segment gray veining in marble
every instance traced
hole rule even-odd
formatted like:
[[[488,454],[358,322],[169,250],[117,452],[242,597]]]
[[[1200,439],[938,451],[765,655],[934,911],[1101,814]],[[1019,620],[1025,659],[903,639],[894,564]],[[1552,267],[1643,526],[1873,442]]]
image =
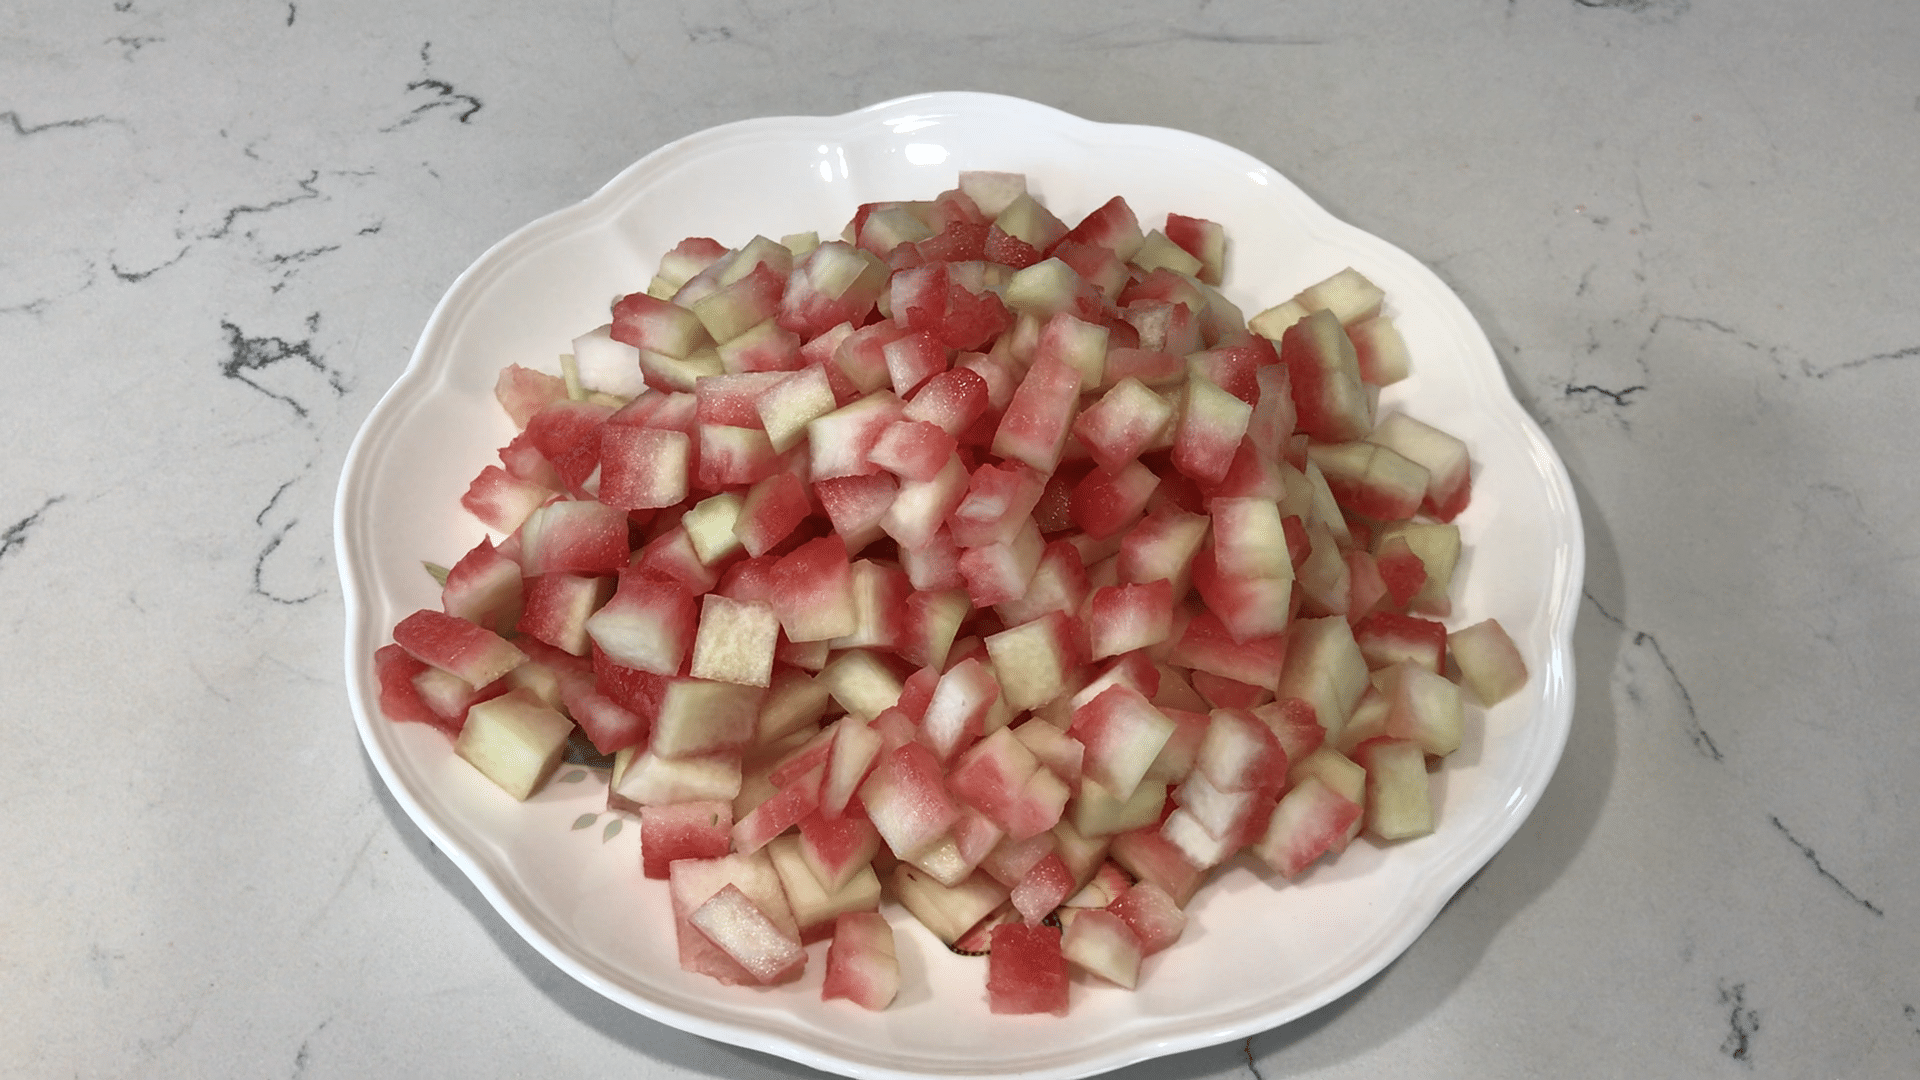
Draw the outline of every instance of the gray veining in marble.
[[[806,1071],[670,1030],[600,1000],[524,945],[388,797],[357,743],[343,691],[329,512],[344,452],[449,282],[496,238],[589,192],[648,149],[711,124],[763,114],[834,113],[920,89],[982,89],[1024,96],[1091,118],[1186,127],[1260,156],[1334,211],[1435,266],[1484,324],[1516,392],[1568,462],[1588,528],[1588,590],[1574,647],[1582,696],[1562,767],[1530,821],[1399,962],[1333,1007],[1255,1038],[1121,1070],[1131,1080],[1464,1076],[1910,1076],[1920,1073],[1920,885],[1911,840],[1920,827],[1920,481],[1909,442],[1920,385],[1920,6],[1859,0],[1474,0],[893,5],[849,0],[534,4],[298,0],[26,0],[0,13],[0,580],[0,1075],[46,1077],[589,1075],[789,1077]]]

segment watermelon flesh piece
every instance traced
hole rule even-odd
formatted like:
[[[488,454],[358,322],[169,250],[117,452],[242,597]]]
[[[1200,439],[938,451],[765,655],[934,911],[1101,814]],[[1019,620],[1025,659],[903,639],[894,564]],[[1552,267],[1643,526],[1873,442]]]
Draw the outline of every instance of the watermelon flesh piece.
[[[1005,828],[1017,820],[1018,803],[1025,785],[1040,766],[1038,760],[1009,729],[1002,728],[977,743],[965,753],[948,773],[946,787],[962,800]]]
[[[665,806],[642,806],[640,813],[643,875],[655,879],[668,879],[671,862],[683,859],[717,859],[729,854],[731,841],[732,806],[729,802],[709,800],[688,802]]]
[[[594,644],[621,665],[666,676],[677,674],[692,647],[699,616],[693,592],[679,583],[661,581],[633,572],[622,575],[619,586],[613,595],[584,625]]]
[[[430,669],[428,665],[414,658],[403,648],[395,643],[377,649],[374,657],[376,677],[380,685],[379,702],[381,710],[393,721],[422,723],[442,730],[456,737],[459,733],[460,725],[437,713],[421,700],[413,680],[419,674]]]
[[[1151,881],[1141,881],[1134,884],[1109,904],[1107,910],[1125,922],[1140,943],[1143,955],[1150,955],[1165,949],[1178,940],[1185,928],[1187,917],[1173,897]]]
[[[950,435],[958,437],[986,412],[989,405],[986,380],[977,372],[961,366],[934,375],[921,384],[903,411],[907,419],[932,423]]]
[[[1073,416],[1081,383],[1080,372],[1055,359],[1047,358],[1036,362],[1021,381],[1003,415],[993,441],[993,451],[1003,457],[1016,459],[1043,473],[1051,473],[1059,463]]]
[[[603,434],[599,499],[609,505],[627,510],[676,506],[689,495],[693,442],[685,432],[644,427],[609,426]]]
[[[520,478],[497,466],[488,465],[475,477],[461,501],[463,506],[486,526],[499,532],[510,533],[516,531],[535,510],[561,493],[557,490],[528,479]]]
[[[1296,877],[1318,858],[1343,846],[1352,826],[1361,819],[1362,811],[1360,804],[1334,791],[1317,777],[1308,776],[1279,800],[1263,836],[1254,844],[1254,853],[1283,877]]]
[[[799,821],[800,852],[809,869],[822,884],[834,892],[842,888],[861,870],[868,867],[880,849],[881,837],[870,821],[862,817],[845,816],[829,819],[817,813]]]
[[[1527,680],[1527,668],[1524,659],[1509,635],[1497,620],[1489,619],[1454,633],[1448,641],[1451,651],[1463,674],[1464,681],[1483,705],[1494,705],[1517,693]]]
[[[1173,421],[1174,408],[1161,396],[1131,374],[1116,381],[1095,404],[1081,411],[1074,421],[1073,432],[1086,446],[1096,462],[1109,471],[1119,472],[1157,443]]]
[[[476,624],[430,609],[424,609],[402,619],[394,631],[395,643],[416,659],[460,678],[474,687],[484,686],[501,677],[527,659],[526,654],[498,635]]]
[[[425,666],[410,679],[413,689],[422,703],[447,724],[458,724],[473,704],[504,692],[506,688],[506,679],[499,680],[485,688],[475,688],[458,677],[429,666]],[[528,665],[523,664],[515,672],[525,671]]]
[[[828,949],[821,996],[823,1000],[845,999],[871,1011],[882,1011],[893,1002],[900,987],[900,974],[892,928],[878,912],[849,912],[835,919],[832,941]]]
[[[811,540],[780,559],[773,572],[775,612],[788,639],[797,642],[829,640],[852,632],[857,626],[858,617],[846,544],[836,535]]]
[[[743,854],[751,854],[814,813],[818,808],[821,776],[824,770],[824,762],[761,803],[732,827],[732,849]]]
[[[688,922],[760,984],[772,984],[797,978],[806,961],[806,954],[797,937],[788,936],[735,885],[729,883],[689,914]]]
[[[1058,243],[1075,242],[1099,246],[1109,250],[1122,262],[1130,260],[1139,251],[1143,238],[1137,215],[1121,196],[1115,196],[1090,213],[1064,235]]]
[[[1139,879],[1153,883],[1182,907],[1190,900],[1204,879],[1202,870],[1194,866],[1179,849],[1162,837],[1159,828],[1142,828],[1120,834],[1112,840],[1111,857]]]
[[[683,359],[700,346],[710,343],[711,339],[694,313],[673,303],[640,292],[621,297],[612,307],[612,321],[609,331],[612,339],[634,347]]]
[[[562,378],[523,367],[517,364],[511,364],[502,369],[496,380],[495,397],[518,429],[525,429],[533,416],[548,405],[567,398],[566,386]]]
[[[1062,955],[1071,964],[1125,988],[1132,989],[1137,983],[1144,947],[1127,923],[1110,911],[1095,909],[1078,912],[1073,918],[1062,938]]]
[[[1403,661],[1414,662],[1437,674],[1444,673],[1449,639],[1444,623],[1388,611],[1379,611],[1368,615],[1354,626],[1354,638],[1370,668],[1379,668]]]
[[[1073,875],[1057,855],[1049,854],[1037,863],[1013,889],[1011,901],[1028,925],[1036,925],[1065,901],[1076,885]]]
[[[1051,926],[1006,923],[993,928],[988,959],[987,988],[989,1007],[994,1014],[1025,1014],[1048,1013],[1063,1017],[1068,1011],[1068,969],[1061,948],[1061,931]]]
[[[630,555],[628,518],[623,510],[590,500],[558,500],[535,509],[518,531],[522,546],[520,562],[529,575],[562,572],[593,574],[616,574],[627,566]]]
[[[788,907],[778,875],[764,852],[753,856],[731,855],[715,859],[682,859],[669,865],[669,887],[682,969],[708,975],[727,985],[755,984],[762,981],[691,922],[691,915],[725,887],[734,886],[775,929],[798,945],[798,928]],[[790,978],[800,975],[799,967],[782,972]]]
[[[1175,730],[1175,726],[1138,691],[1126,685],[1112,686],[1073,712],[1071,732],[1086,748],[1082,771],[1118,799],[1129,798]]]
[[[895,855],[904,858],[918,854],[937,842],[955,822],[960,813],[948,793],[942,766],[931,750],[916,742],[910,742],[886,754],[859,789],[859,795],[872,822]]]
[[[555,573],[528,579],[524,588],[523,609],[514,626],[520,633],[577,657],[585,657],[592,643],[586,628],[587,619],[612,595],[613,583],[609,578],[563,573]],[[515,593],[521,592],[516,581]],[[450,574],[449,584],[456,579]]]
[[[564,673],[560,677],[561,700],[566,710],[599,752],[609,755],[642,744],[649,734],[651,723],[647,717],[625,707],[599,691],[593,677]]]
[[[1091,656],[1096,660],[1124,654],[1157,645],[1167,640],[1171,633],[1173,610],[1171,584],[1164,579],[1144,584],[1115,585],[1096,590],[1091,594]]]

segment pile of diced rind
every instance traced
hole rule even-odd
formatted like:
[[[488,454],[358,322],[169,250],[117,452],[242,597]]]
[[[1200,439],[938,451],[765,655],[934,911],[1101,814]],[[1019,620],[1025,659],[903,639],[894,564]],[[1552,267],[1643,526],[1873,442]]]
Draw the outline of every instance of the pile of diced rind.
[[[446,730],[460,755],[520,800],[539,790],[577,730],[612,761],[607,803],[640,819],[643,874],[668,881],[681,965],[731,984],[775,984],[803,976],[808,943],[831,937],[821,995],[884,1009],[900,986],[886,897],[959,952],[988,953],[985,993],[995,1013],[1065,1013],[1072,968],[1127,988],[1183,932],[1183,908],[1215,869],[1244,851],[1287,879],[1366,832],[1385,842],[1420,836],[1435,827],[1427,770],[1461,744],[1464,683],[1483,705],[1513,694],[1528,677],[1518,650],[1496,621],[1446,631],[1471,465],[1463,442],[1402,412],[1375,416],[1379,388],[1408,374],[1407,350],[1371,281],[1346,269],[1247,320],[1218,290],[1229,252],[1220,224],[1174,213],[1149,232],[1117,196],[1070,227],[1032,197],[1018,174],[962,172],[958,187],[927,201],[862,205],[839,239],[755,237],[739,249],[691,238],[667,254],[649,286],[613,302],[607,324],[576,339],[557,376],[514,365],[501,373],[496,394],[520,431],[461,500],[493,532],[444,573],[442,608],[408,615],[375,658],[386,713]]]

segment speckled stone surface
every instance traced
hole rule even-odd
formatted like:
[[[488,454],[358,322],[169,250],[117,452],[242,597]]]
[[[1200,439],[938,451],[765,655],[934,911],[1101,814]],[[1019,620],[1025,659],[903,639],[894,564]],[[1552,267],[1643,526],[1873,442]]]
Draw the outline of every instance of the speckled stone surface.
[[[1529,822],[1398,963],[1329,1009],[1252,1039],[1122,1069],[1128,1080],[1589,1076],[1902,1077],[1920,1072],[1919,786],[1920,494],[1907,415],[1920,395],[1920,8],[1909,4],[1622,0],[976,4],[801,3],[377,4],[356,0],[28,0],[0,14],[0,741],[0,1075],[41,1077],[800,1076],[807,1071],[670,1030],[599,999],[524,945],[389,798],[358,744],[345,697],[329,514],[344,452],[452,278],[496,238],[584,196],[649,149],[711,124],[763,114],[834,113],[922,89],[1013,93],[1092,118],[1190,128],[1265,159],[1336,213],[1424,259],[1466,300],[1573,475],[1587,527],[1588,593],[1575,643],[1580,699],[1563,765]]]

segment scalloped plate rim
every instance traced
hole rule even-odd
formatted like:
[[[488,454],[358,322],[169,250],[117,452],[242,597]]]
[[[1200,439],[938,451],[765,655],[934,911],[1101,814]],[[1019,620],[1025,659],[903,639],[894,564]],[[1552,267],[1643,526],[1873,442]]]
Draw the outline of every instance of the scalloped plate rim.
[[[1546,663],[1535,662],[1543,707],[1535,720],[1528,778],[1474,834],[1473,842],[1430,868],[1420,881],[1433,886],[1417,909],[1387,924],[1361,961],[1314,993],[1278,1007],[1262,1006],[1200,1018],[1180,1030],[1013,1072],[995,1069],[995,1074],[1063,1080],[1245,1036],[1303,1016],[1343,996],[1379,972],[1417,939],[1460,885],[1487,863],[1523,823],[1549,782],[1566,743],[1574,695],[1570,643],[1585,558],[1579,514],[1563,464],[1509,389],[1492,349],[1463,303],[1432,272],[1392,244],[1335,218],[1272,167],[1211,139],[1174,129],[1093,122],[1048,106],[992,93],[932,93],[896,98],[836,116],[757,118],[714,127],[672,141],[633,163],[585,199],[535,220],[493,245],[458,276],[437,305],[404,372],[372,411],[347,453],[335,508],[336,551],[346,609],[346,663],[349,694],[362,743],[388,788],[409,816],[460,869],[522,938],[575,979],[638,1013],[706,1037],[778,1055],[817,1068],[864,1077],[898,1078],[979,1073],[980,1064],[854,1058],[800,1038],[676,1008],[627,988],[593,956],[577,956],[549,935],[557,930],[541,912],[525,912],[483,859],[462,844],[426,803],[429,792],[416,791],[386,745],[394,733],[372,704],[369,657],[376,640],[366,618],[359,550],[353,544],[368,522],[355,514],[368,500],[375,453],[398,435],[397,414],[422,404],[453,361],[429,356],[473,295],[517,253],[565,240],[581,227],[610,223],[653,175],[693,164],[725,143],[803,128],[848,136],[869,121],[917,107],[946,119],[996,114],[1106,142],[1155,140],[1237,157],[1268,178],[1308,235],[1358,246],[1427,278],[1451,304],[1438,304],[1466,346],[1463,370],[1493,415],[1523,447],[1548,495],[1547,519],[1556,526],[1555,556],[1546,593]]]

